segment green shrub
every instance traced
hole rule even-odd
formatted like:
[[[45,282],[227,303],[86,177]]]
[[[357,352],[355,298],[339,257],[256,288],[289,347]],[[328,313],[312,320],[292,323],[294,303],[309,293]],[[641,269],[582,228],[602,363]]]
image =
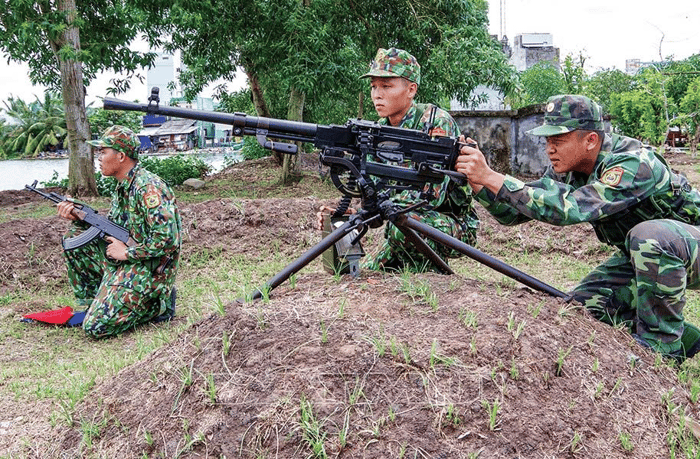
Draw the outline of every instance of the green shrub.
[[[240,151],[244,159],[247,160],[257,159],[265,157],[270,156],[271,152],[265,149],[260,145],[255,137],[247,136],[242,139],[244,144]]]
[[[186,180],[190,178],[202,178],[212,169],[202,159],[194,156],[178,155],[164,158],[152,157],[147,157],[140,159],[141,166],[162,178],[165,182],[172,186],[181,184]]]
[[[160,177],[167,183],[172,186],[179,185],[189,178],[202,178],[212,169],[201,158],[192,156],[178,155],[161,159],[157,157],[146,157],[139,160],[139,163],[147,170],[154,173]],[[113,177],[105,177],[101,174],[97,172],[96,177],[97,190],[100,196],[111,196],[116,188],[117,182]],[[66,178],[59,180],[57,171],[54,173],[51,179],[40,183],[45,187],[60,187],[64,189],[68,189],[68,179]]]

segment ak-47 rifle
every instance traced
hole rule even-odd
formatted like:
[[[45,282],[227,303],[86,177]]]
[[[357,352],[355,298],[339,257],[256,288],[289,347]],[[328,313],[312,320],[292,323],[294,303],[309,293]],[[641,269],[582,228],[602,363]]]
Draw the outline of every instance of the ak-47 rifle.
[[[158,88],[154,87],[146,105],[110,98],[103,98],[104,109],[134,111],[231,125],[233,136],[255,136],[260,144],[267,149],[288,154],[297,154],[297,144],[278,142],[270,139],[312,143],[320,149],[319,162],[328,167],[332,182],[345,197],[337,211],[337,215],[343,215],[352,198],[360,198],[363,206],[345,222],[252,294],[251,298],[261,298],[262,292],[272,290],[335,244],[354,231],[358,231],[352,242],[356,243],[366,232],[368,227],[375,228],[381,226],[386,220],[390,221],[429,259],[444,273],[453,273],[447,264],[426,243],[417,233],[456,250],[473,259],[532,288],[560,298],[568,298],[566,294],[466,244],[412,218],[407,218],[405,214],[421,205],[402,208],[390,201],[395,190],[415,190],[421,192],[427,183],[442,183],[446,175],[460,184],[465,177],[453,169],[462,144],[455,138],[441,136],[433,137],[427,132],[393,127],[358,119],[349,120],[345,125],[323,125],[251,116],[241,113],[232,114],[165,106],[159,107]]]
[[[70,250],[81,247],[96,238],[101,238],[106,236],[110,236],[128,245],[132,245],[136,243],[131,239],[127,229],[109,220],[105,217],[98,214],[97,211],[83,203],[73,202],[75,207],[73,213],[78,219],[90,225],[88,229],[76,236],[62,240],[63,250]],[[25,185],[25,189],[32,191],[57,204],[67,200],[67,198],[54,192],[46,193],[36,188],[38,182],[36,179],[32,185]]]

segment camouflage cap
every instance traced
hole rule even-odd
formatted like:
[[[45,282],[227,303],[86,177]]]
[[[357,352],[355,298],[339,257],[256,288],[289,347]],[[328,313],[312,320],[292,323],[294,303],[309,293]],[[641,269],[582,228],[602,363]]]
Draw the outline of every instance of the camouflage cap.
[[[140,145],[140,140],[133,131],[123,126],[115,125],[105,130],[100,139],[91,141],[88,141],[89,144],[99,148],[112,148],[123,153],[133,159],[138,159],[138,153]]]
[[[401,77],[420,85],[420,66],[415,57],[406,51],[392,47],[388,49],[380,48],[371,63],[369,72],[359,78],[376,77]]]
[[[600,106],[587,97],[579,95],[558,95],[549,98],[546,105],[543,125],[528,131],[529,134],[536,136],[550,136],[562,134],[577,130],[593,130],[604,131],[604,126]]]

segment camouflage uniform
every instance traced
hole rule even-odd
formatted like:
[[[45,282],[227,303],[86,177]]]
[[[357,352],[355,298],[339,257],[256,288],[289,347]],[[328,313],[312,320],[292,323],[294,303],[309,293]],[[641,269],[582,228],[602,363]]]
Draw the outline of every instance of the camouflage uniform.
[[[556,174],[550,167],[541,179],[526,184],[513,177],[506,176],[503,186],[496,195],[484,188],[475,197],[503,224],[512,225],[533,219],[561,226],[584,222],[591,223],[601,241],[617,248],[616,253],[584,278],[572,293],[594,316],[610,324],[625,323],[638,341],[666,355],[682,360],[691,345],[698,343],[694,337],[688,343],[683,331],[698,330],[683,320],[686,288],[700,288],[700,259],[698,252],[700,235],[700,194],[691,188],[684,176],[674,173],[663,158],[637,140],[612,134],[606,135],[590,176],[572,171],[564,176]],[[603,131],[599,107],[589,99],[579,96],[554,96],[548,103],[543,126],[529,132],[534,135],[546,136],[562,134],[577,129]]]
[[[83,328],[89,334],[97,338],[114,335],[160,316],[174,313],[171,297],[179,261],[181,221],[173,192],[159,177],[142,168],[137,164],[128,174],[126,179],[118,183],[108,216],[110,220],[128,229],[135,244],[127,246],[127,261],[110,260],[106,256],[106,241],[98,239],[82,247],[64,252],[68,270],[68,276],[79,306],[87,308]],[[97,146],[114,148],[137,160],[139,140],[129,129],[117,126],[105,132],[102,139],[90,143]],[[64,237],[71,237],[85,229],[84,224],[76,222]],[[159,265],[163,273],[157,273]]]
[[[471,188],[467,185],[457,187],[447,176],[441,184],[427,184],[423,191],[427,195],[432,196],[429,206],[407,214],[412,217],[468,244],[475,245],[479,219],[473,207]],[[363,264],[368,269],[408,269],[419,272],[436,269],[431,262],[410,243],[406,244],[404,235],[389,221],[385,227],[385,241],[377,253],[369,257]],[[425,130],[426,125],[431,123],[430,135],[439,136],[459,137],[460,133],[458,126],[449,113],[431,104],[420,104],[413,102],[398,127],[417,130]],[[402,77],[416,84],[420,84],[420,67],[414,57],[405,51],[394,48],[380,49],[370,66],[370,71],[361,77]],[[407,207],[423,200],[417,191],[403,191],[391,200],[400,206]],[[428,239],[427,243],[441,258],[455,258],[463,254]],[[382,124],[389,124],[388,118],[380,118],[378,122]]]

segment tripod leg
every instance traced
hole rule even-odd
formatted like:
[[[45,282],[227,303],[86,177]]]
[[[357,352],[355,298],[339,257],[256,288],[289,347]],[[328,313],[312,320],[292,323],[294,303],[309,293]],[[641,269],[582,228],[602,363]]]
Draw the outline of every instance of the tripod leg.
[[[263,296],[262,291],[268,292],[275,288],[311,262],[353,230],[357,226],[350,221],[344,223],[299,257],[287,266],[259,289],[255,290],[250,296],[251,299],[258,299]]]
[[[570,300],[571,296],[535,278],[524,273],[509,265],[486,254],[465,243],[454,238],[438,230],[411,218],[407,218],[406,214],[399,214],[396,219],[399,224],[408,227],[425,236],[435,241],[460,252],[469,257],[533,289],[543,292],[555,297],[562,298],[566,300]]]
[[[432,262],[444,274],[454,274],[454,272],[444,260],[413,230],[405,225],[395,221],[394,224],[404,235],[407,241],[411,242],[417,250]]]

